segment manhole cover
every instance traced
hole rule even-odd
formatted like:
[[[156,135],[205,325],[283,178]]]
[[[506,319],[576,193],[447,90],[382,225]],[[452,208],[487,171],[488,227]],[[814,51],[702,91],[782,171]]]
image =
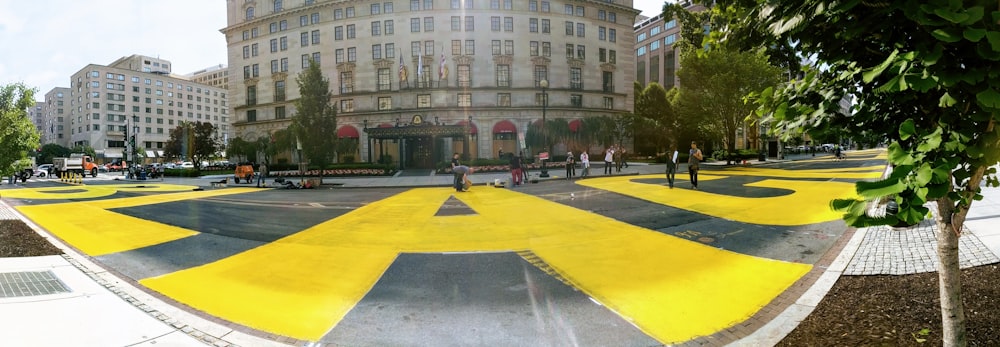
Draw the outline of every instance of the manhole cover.
[[[40,271],[36,272],[16,272],[0,273],[0,297],[18,297],[44,295],[70,292],[70,290],[56,277],[52,271]]]
[[[715,241],[715,239],[711,237],[701,237],[697,240],[703,243],[711,243]]]

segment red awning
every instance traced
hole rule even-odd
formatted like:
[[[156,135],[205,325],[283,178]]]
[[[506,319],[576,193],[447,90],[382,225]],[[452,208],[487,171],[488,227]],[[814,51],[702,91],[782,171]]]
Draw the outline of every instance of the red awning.
[[[582,125],[582,121],[580,119],[576,119],[569,122],[569,130],[572,132],[578,132]]]
[[[497,123],[493,128],[493,134],[502,133],[517,133],[516,127],[513,123],[507,120],[502,121]]]
[[[337,130],[337,138],[360,138],[358,130],[354,127],[349,125],[346,125]]]
[[[395,126],[389,123],[382,123],[377,127],[380,128],[390,128]]]
[[[478,130],[475,124],[476,123],[471,123],[471,134],[478,134]],[[455,125],[457,125],[463,126],[470,122],[463,120],[461,121],[460,121]]]

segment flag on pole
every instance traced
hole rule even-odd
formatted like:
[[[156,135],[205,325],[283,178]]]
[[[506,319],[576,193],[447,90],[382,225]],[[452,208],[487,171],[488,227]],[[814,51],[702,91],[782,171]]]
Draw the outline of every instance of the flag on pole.
[[[399,66],[398,73],[401,77],[404,71],[404,66],[403,59],[402,55],[400,55],[399,60]]]
[[[439,72],[439,79],[444,79],[446,60],[444,54],[442,53],[440,61]]]
[[[417,69],[418,78],[421,77],[422,73],[422,55],[418,55],[418,71]]]

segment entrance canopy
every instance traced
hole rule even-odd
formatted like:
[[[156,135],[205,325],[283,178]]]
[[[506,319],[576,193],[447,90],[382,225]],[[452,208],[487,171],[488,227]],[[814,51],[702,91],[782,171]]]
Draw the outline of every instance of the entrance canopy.
[[[497,123],[493,128],[493,134],[508,133],[516,133],[517,131],[516,126],[511,122],[507,120],[502,121]]]
[[[390,139],[409,138],[433,136],[446,137],[461,137],[466,135],[468,130],[468,134],[475,134],[474,127],[467,128],[463,125],[435,125],[416,125],[397,127],[389,127],[367,128],[363,131],[368,134],[369,138],[376,139]]]
[[[337,130],[337,138],[353,138],[355,139],[360,138],[358,130],[354,126],[346,125],[341,127],[341,128]]]

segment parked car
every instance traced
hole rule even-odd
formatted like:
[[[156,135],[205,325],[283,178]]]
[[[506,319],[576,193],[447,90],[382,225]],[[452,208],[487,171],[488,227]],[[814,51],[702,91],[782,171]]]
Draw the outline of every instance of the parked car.
[[[177,168],[177,166],[176,164],[172,162],[170,162],[163,164],[163,166],[166,169],[173,169]]]
[[[124,162],[120,160],[116,160],[112,162],[105,165],[104,166],[107,170],[108,171],[120,171],[124,169],[125,167],[125,162]]]
[[[42,164],[37,167],[34,171],[34,176],[36,176],[42,178],[49,177],[47,176],[51,175],[52,164]]]
[[[193,162],[182,162],[178,167],[178,168],[185,169],[193,169],[194,167]]]

